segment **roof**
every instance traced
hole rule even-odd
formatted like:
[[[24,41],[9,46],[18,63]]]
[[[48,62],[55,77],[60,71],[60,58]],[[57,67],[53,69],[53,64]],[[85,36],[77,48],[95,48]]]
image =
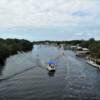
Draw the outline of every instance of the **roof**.
[[[48,64],[57,64],[53,61],[48,61]]]
[[[88,51],[90,49],[86,48],[83,48],[82,47],[83,51]]]
[[[82,49],[82,47],[78,46],[77,49]]]

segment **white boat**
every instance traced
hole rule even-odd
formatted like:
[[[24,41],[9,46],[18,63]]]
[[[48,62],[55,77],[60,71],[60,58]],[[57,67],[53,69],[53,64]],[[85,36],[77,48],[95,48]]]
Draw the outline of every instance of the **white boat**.
[[[56,67],[55,69],[56,65],[54,61],[49,61],[47,67],[48,71],[55,71],[56,69]]]
[[[48,71],[55,71],[56,70],[55,65],[52,64],[47,66]]]
[[[87,63],[99,69],[100,69],[100,65],[99,65],[94,62],[90,60],[88,60]]]

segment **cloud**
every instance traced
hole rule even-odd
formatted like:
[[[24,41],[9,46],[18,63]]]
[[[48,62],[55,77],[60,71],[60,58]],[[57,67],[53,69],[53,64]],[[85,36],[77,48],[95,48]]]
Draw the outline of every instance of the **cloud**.
[[[0,0],[0,36],[3,37],[7,37],[6,34],[9,34],[9,38],[10,37],[27,38],[32,40],[33,39],[56,39],[56,34],[59,38],[57,39],[75,39],[84,37],[85,38],[91,37],[93,36],[99,39],[100,37],[98,36],[99,37],[95,36],[100,32],[100,0]],[[34,35],[34,38],[31,37]],[[4,30],[1,29],[4,28]],[[43,35],[43,36],[41,35],[42,33]]]
[[[56,25],[54,26],[58,25],[60,26],[72,24],[76,24],[84,19],[78,17],[81,16],[85,16],[90,14],[89,18],[87,18],[88,20],[91,16],[91,19],[93,19],[95,15],[99,13],[100,9],[99,5],[100,3],[99,1],[95,0],[0,0],[0,26],[19,26],[37,26]]]

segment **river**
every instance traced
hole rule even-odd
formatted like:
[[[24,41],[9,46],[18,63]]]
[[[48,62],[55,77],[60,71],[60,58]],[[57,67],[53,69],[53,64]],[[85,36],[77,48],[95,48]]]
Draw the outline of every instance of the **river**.
[[[6,60],[5,64],[0,70],[0,100],[100,100],[100,71],[97,69],[87,64],[85,59],[77,57],[76,57],[74,52],[70,50],[64,50],[64,56],[60,56],[57,58],[56,59],[56,64],[57,64],[55,73],[49,73],[47,69],[45,64],[49,59],[53,59],[54,58],[60,54],[60,48],[49,46],[41,45],[43,46],[34,46],[34,48],[32,51],[25,53],[18,53],[17,55],[11,56]]]

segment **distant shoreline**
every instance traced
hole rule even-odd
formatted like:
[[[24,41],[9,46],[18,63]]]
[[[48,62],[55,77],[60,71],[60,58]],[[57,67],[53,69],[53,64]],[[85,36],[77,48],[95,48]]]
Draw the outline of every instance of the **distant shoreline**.
[[[51,45],[59,46],[63,45],[65,50],[67,48],[70,46],[76,46],[78,45],[84,48],[88,48],[90,50],[90,54],[89,55],[91,58],[100,59],[100,40],[96,40],[93,38],[88,39],[90,40],[78,40],[66,41],[68,40],[64,41],[48,41],[50,40],[42,41],[35,41],[31,42],[27,40],[21,39],[1,39],[0,37],[0,64],[2,61],[3,63],[5,59],[11,55],[16,54],[19,52],[26,52],[32,50],[34,44],[35,45],[39,45],[44,44],[48,45],[53,44]]]

